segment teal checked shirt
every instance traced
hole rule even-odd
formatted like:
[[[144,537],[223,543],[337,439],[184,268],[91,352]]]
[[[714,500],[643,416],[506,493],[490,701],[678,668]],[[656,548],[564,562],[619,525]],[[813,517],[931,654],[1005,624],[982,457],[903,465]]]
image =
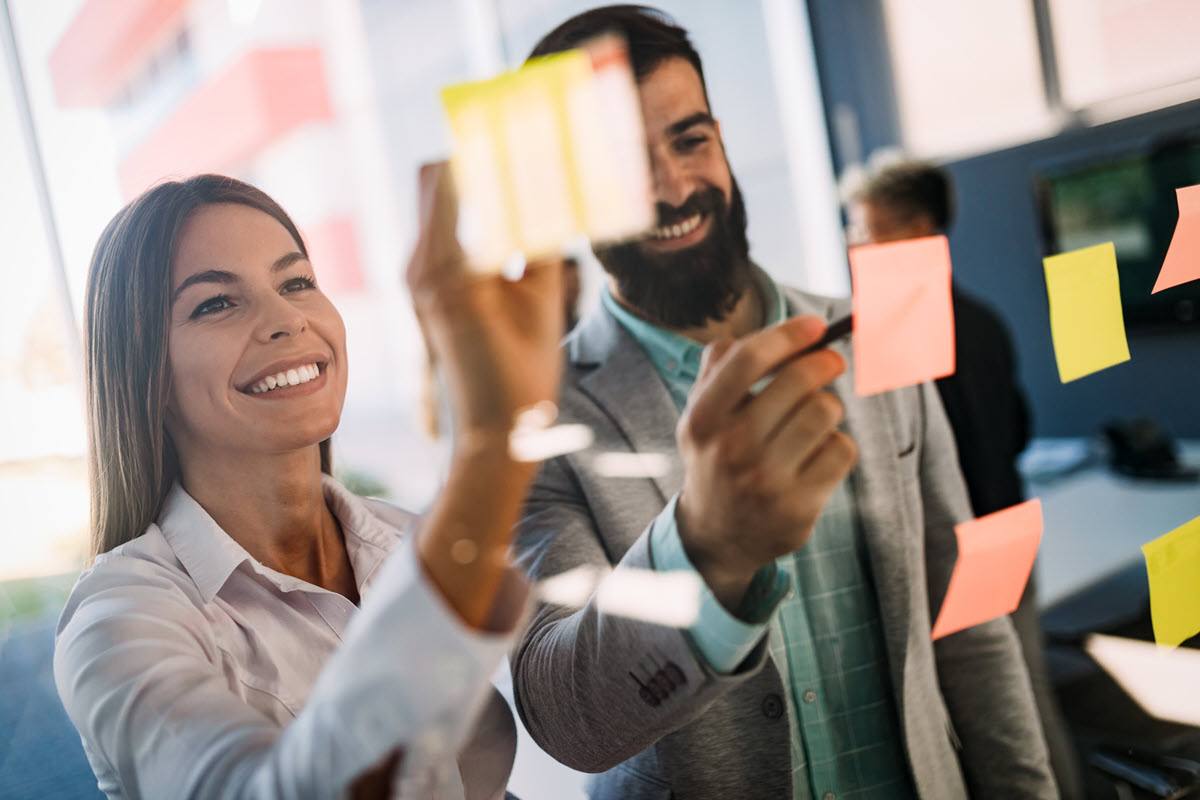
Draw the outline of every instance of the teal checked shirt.
[[[702,595],[700,617],[687,632],[698,653],[718,672],[731,673],[766,635],[771,656],[787,688],[794,798],[809,800],[892,800],[916,796],[904,752],[886,664],[878,609],[863,539],[855,511],[852,487],[848,481],[837,488],[824,509],[806,546],[759,571],[736,615],[730,614],[706,588]],[[682,410],[699,372],[702,345],[649,323],[620,306],[606,289],[601,302],[646,352],[678,409]],[[683,548],[675,518],[675,497],[653,522],[649,547],[657,570],[694,570]],[[789,315],[783,296],[765,273],[759,272],[767,326],[779,323]]]

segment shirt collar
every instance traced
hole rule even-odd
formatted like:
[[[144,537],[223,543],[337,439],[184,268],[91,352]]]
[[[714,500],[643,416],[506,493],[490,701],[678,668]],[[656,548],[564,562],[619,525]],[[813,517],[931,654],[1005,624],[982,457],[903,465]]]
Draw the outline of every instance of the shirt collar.
[[[616,301],[606,284],[602,292],[602,302],[607,311],[624,327],[646,352],[655,368],[661,375],[693,381],[698,377],[700,361],[703,347],[700,343],[653,324],[635,315]],[[767,311],[764,327],[777,324],[788,318],[787,300],[766,271],[754,266],[755,280]]]
[[[323,591],[319,587],[263,566],[221,528],[201,506],[176,482],[169,492],[157,523],[170,547],[198,588],[206,603],[211,601],[243,562],[284,591],[300,590]],[[326,502],[341,525],[356,582],[361,593],[396,541],[399,532],[371,513],[360,499],[328,475],[322,475],[322,486]]]

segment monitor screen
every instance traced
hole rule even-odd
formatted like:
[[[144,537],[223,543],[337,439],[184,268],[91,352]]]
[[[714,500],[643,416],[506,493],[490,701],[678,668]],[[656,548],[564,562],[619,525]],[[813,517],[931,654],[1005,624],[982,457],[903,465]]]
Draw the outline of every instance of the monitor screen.
[[[1200,280],[1151,295],[1179,217],[1175,188],[1200,184],[1200,136],[1158,142],[1119,152],[1105,152],[1044,165],[1038,169],[1035,180],[1044,255],[1051,255],[1112,241],[1115,247],[1126,327],[1130,329],[1167,328],[1200,323]]]

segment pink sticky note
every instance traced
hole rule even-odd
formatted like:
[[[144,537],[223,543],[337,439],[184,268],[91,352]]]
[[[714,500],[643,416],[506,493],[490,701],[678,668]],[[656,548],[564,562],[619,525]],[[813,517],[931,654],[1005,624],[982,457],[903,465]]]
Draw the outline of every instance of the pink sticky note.
[[[1179,220],[1161,270],[1151,294],[1200,278],[1200,185],[1177,189],[1177,199],[1179,210]]]
[[[933,640],[1013,612],[1017,607],[1031,573],[1043,530],[1041,500],[1034,499],[957,526],[958,556],[945,598],[932,631]]]
[[[853,288],[855,387],[857,395],[865,396],[952,374],[955,370],[954,326],[950,287],[951,266],[948,242],[943,235],[898,242],[852,248],[849,255]]]

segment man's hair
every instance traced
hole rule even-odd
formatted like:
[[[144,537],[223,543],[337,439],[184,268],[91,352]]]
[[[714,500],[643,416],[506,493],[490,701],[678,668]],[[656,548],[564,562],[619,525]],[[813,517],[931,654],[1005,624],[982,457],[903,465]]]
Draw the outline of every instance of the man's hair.
[[[607,33],[616,34],[626,41],[635,78],[640,81],[667,59],[677,57],[686,59],[696,70],[707,95],[701,59],[691,42],[687,32],[664,12],[647,6],[624,4],[606,6],[584,12],[568,19],[541,39],[530,54],[531,59],[577,48],[596,36]]]
[[[951,180],[945,171],[928,163],[910,161],[896,164],[883,168],[871,177],[855,196],[857,200],[876,206],[885,206],[906,221],[920,214],[928,215],[939,232],[947,232],[956,213]]]

